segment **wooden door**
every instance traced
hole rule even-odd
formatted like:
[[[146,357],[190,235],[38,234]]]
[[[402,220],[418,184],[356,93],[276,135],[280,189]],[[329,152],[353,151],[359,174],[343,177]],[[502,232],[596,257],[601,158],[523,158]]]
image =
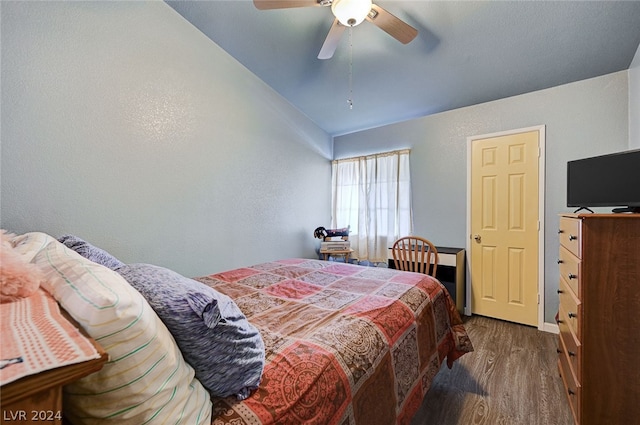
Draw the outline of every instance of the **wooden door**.
[[[539,280],[539,130],[534,130],[483,138],[471,139],[470,228],[471,313],[534,326],[538,326]]]

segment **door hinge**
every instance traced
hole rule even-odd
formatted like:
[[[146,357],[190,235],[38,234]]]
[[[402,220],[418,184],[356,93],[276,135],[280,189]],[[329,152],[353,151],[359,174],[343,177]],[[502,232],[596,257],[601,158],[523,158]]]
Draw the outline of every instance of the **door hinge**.
[[[537,303],[539,306],[540,302],[540,295],[538,292],[537,297]]]

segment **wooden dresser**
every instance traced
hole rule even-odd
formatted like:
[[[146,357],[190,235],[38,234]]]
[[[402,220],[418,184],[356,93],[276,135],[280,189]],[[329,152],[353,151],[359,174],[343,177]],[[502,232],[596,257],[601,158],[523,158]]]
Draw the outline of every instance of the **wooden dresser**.
[[[560,246],[558,263],[560,271],[559,294],[560,305],[557,320],[560,332],[558,346],[558,365],[576,424],[589,425],[610,425],[640,423],[640,214],[561,214],[559,227]]]

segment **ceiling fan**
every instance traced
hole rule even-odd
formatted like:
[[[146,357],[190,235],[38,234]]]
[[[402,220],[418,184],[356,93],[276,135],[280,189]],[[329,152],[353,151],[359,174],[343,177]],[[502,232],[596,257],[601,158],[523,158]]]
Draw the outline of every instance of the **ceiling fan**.
[[[369,0],[252,0],[257,9],[263,10],[301,7],[330,6],[335,18],[318,56],[318,59],[328,59],[332,57],[346,27],[352,27],[358,25],[365,19],[374,24],[402,43],[407,44],[417,36],[417,30],[379,6],[374,4]]]

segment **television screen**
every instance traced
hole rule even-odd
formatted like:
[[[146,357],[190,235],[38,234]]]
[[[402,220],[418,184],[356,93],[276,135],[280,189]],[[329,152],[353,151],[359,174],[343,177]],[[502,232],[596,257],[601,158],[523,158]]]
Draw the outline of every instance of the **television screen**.
[[[640,211],[640,149],[582,159],[567,162],[567,207],[628,207]]]

